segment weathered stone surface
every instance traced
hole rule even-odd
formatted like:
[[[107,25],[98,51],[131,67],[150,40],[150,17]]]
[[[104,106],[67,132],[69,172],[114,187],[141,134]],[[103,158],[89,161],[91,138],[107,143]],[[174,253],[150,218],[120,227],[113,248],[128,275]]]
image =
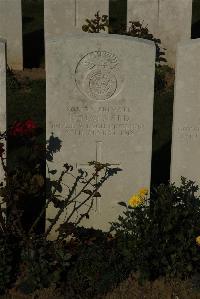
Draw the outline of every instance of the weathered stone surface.
[[[22,70],[23,68],[23,56],[22,33],[22,15],[21,0],[1,0],[0,3],[0,37],[6,39],[7,41],[7,45],[6,49],[7,55],[7,62],[9,66],[13,69],[18,70]]]
[[[149,30],[153,35],[157,34],[158,27],[159,9],[158,0],[127,0],[127,23],[130,21],[139,21],[144,24],[143,25],[145,28],[146,24]]]
[[[180,183],[180,177],[183,176],[195,181],[200,185],[200,161],[199,157],[200,149],[200,62],[199,58],[200,48],[200,39],[192,40],[180,44],[177,51],[177,58],[176,77],[173,122],[172,157],[171,162],[171,181],[178,183]]]
[[[176,62],[176,51],[177,43],[185,39],[189,39],[191,36],[192,8],[192,0],[128,0],[127,11],[127,21],[134,20],[142,22],[144,20],[143,24],[145,25],[148,24],[148,28],[155,38],[160,38],[162,42],[162,47],[166,48],[166,57],[169,65],[174,67]]]
[[[176,62],[176,52],[177,44],[181,41],[189,39],[191,36],[192,9],[192,0],[160,0],[159,9],[159,26],[158,24],[159,31],[159,35],[158,35],[162,42],[162,46],[167,49],[166,53],[166,57],[170,66],[175,66]]]
[[[73,165],[76,173],[78,168],[86,168],[91,174],[91,167],[85,166],[87,162],[95,160],[104,163],[111,163],[115,167],[119,167],[124,170],[109,179],[102,188],[100,203],[92,210],[90,219],[82,222],[83,226],[92,226],[106,230],[110,227],[108,222],[115,220],[123,209],[116,202],[125,201],[142,186],[150,187],[152,139],[154,80],[155,48],[153,43],[139,39],[114,35],[85,33],[77,35],[70,35],[46,41],[46,78],[47,82],[46,89],[47,102],[46,106],[47,140],[52,132],[62,140],[62,147],[60,152],[56,153],[51,168],[56,168],[60,170],[65,161]],[[51,206],[47,211],[47,218],[55,216],[55,209]]]
[[[44,12],[45,34],[45,38],[52,37],[62,35],[67,33],[78,32],[82,32],[82,26],[87,23],[85,22],[86,18],[92,19],[97,11],[100,11],[101,16],[103,14],[109,15],[109,0],[100,0],[96,1],[92,0],[44,0]]]
[[[0,132],[5,132],[6,128],[6,66],[5,47],[5,41],[2,39],[0,39]],[[2,165],[0,162],[0,182],[2,182],[5,176],[4,175],[4,171],[2,167]],[[6,144],[3,139],[2,141],[1,139],[1,143],[4,142],[4,148],[6,148]]]

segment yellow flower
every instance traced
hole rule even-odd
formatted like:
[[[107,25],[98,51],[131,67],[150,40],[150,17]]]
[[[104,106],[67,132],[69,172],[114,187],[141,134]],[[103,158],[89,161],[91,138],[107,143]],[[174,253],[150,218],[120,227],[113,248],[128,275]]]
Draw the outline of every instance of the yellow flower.
[[[200,247],[200,236],[198,236],[197,238],[196,236],[196,241],[197,245],[199,245]]]
[[[136,207],[142,203],[142,201],[141,197],[137,195],[134,195],[129,199],[128,204],[132,207]]]
[[[144,197],[148,195],[148,189],[146,188],[143,188],[139,189],[139,195],[142,197]]]

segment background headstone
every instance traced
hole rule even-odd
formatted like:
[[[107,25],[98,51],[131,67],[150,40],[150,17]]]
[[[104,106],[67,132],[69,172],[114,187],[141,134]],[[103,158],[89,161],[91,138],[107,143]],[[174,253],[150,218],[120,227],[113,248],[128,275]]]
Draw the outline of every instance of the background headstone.
[[[6,128],[6,65],[5,46],[5,41],[1,39],[0,40],[0,131],[1,133],[5,132]],[[2,167],[2,165],[0,162],[0,182],[2,182],[5,176],[4,175],[4,171]],[[3,143],[4,143],[4,147],[6,150],[6,144],[4,140],[1,140],[0,142]]]
[[[166,57],[168,64],[174,67],[176,62],[176,51],[177,43],[185,39],[189,39],[191,36],[192,8],[192,0],[128,0],[127,9],[127,21],[133,20],[142,22],[144,20],[143,24],[148,26],[149,31],[157,38],[161,39],[162,47],[167,49],[166,53]]]
[[[150,32],[151,33],[155,35],[156,34],[157,34],[158,27],[159,9],[158,0],[127,0],[127,25],[129,25],[128,21],[139,21],[143,23],[143,27],[147,26]]]
[[[181,41],[185,40],[190,39],[191,35],[192,11],[192,0],[159,0],[159,26],[158,24],[159,32],[158,36],[162,42],[162,46],[167,49],[166,53],[166,57],[169,65],[175,66],[176,62],[176,52],[177,44]]]
[[[153,111],[154,83],[155,51],[154,43],[140,39],[115,35],[99,34],[84,34],[65,36],[51,40],[46,40],[46,108],[47,140],[52,133],[62,140],[62,147],[60,152],[56,153],[51,167],[61,170],[61,166],[66,162],[78,168],[86,168],[89,172],[91,167],[86,167],[87,162],[97,160],[98,162],[116,164],[112,167],[120,167],[123,171],[108,180],[100,191],[102,197],[96,211],[92,210],[90,219],[82,222],[83,225],[107,230],[109,226],[108,222],[116,219],[122,209],[116,202],[125,201],[142,186],[150,187],[151,165]],[[47,218],[52,218],[55,214],[55,209],[52,205],[47,211]]]
[[[7,62],[10,67],[15,70],[23,70],[23,55],[22,32],[22,15],[21,0],[0,0],[0,37],[7,40],[6,50],[7,56]]]
[[[182,43],[178,46],[177,55],[176,80],[175,87],[175,94],[173,118],[172,145],[171,176],[171,181],[178,183],[180,183],[180,177],[182,176],[200,183],[200,161],[199,157],[200,153],[200,61],[199,57],[200,49],[200,39],[192,40]]]
[[[109,0],[100,0],[96,1],[92,0],[44,0],[44,14],[45,38],[59,36],[67,33],[78,32],[82,32],[82,25],[87,24],[85,21],[86,18],[92,19],[97,11],[99,10],[101,15],[106,14],[104,15],[109,15]]]

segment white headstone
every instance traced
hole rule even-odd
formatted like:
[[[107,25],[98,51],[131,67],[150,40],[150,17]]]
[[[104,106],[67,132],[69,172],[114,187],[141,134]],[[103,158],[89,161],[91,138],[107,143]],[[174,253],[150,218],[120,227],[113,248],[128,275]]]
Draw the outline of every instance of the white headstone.
[[[61,35],[68,33],[77,32],[82,32],[82,25],[87,24],[85,20],[87,19],[94,19],[95,12],[100,11],[100,15],[109,15],[109,0],[100,0],[96,1],[92,0],[44,0],[44,18],[45,34],[45,38],[53,37]]]
[[[6,65],[5,46],[5,41],[1,39],[0,40],[0,131],[1,133],[5,132],[6,128]],[[1,162],[0,163],[0,182],[3,182],[3,180],[5,177],[4,170],[3,170]],[[5,140],[0,140],[1,143],[4,143],[4,148],[6,151],[6,145]]]
[[[155,48],[152,42],[130,37],[102,34],[84,34],[63,36],[46,42],[46,93],[47,101],[46,106],[47,140],[52,133],[63,141],[61,151],[56,154],[52,167],[60,169],[64,162],[71,164],[75,167],[84,168],[86,163],[95,160],[104,163],[111,163],[115,167],[120,167],[123,171],[108,180],[100,191],[102,195],[97,211],[93,209],[89,220],[84,220],[81,224],[85,226],[92,226],[106,230],[110,228],[108,222],[116,219],[122,210],[117,202],[126,201],[142,186],[150,187],[153,113],[154,83]],[[55,217],[55,209],[52,205],[47,211],[47,218]],[[85,168],[91,172],[90,167]]]
[[[153,34],[155,38],[161,39],[162,47],[166,48],[166,58],[170,66],[175,66],[176,52],[177,43],[185,39],[189,39],[191,36],[192,8],[192,0],[128,0],[127,7],[127,21],[138,21],[142,22],[144,20],[143,25],[149,24],[148,25],[149,32]]]
[[[127,23],[130,21],[140,21],[140,23],[143,23],[144,28],[147,24],[148,30],[149,28],[150,33],[155,34],[153,35],[157,34],[158,26],[159,9],[158,0],[127,0]]]
[[[22,33],[22,15],[21,0],[0,0],[0,37],[1,37],[7,40],[7,50],[6,48],[7,56],[7,62],[9,66],[13,69],[18,70],[22,70],[23,68],[23,56]]]
[[[199,57],[200,49],[200,39],[192,40],[182,43],[178,46],[177,55],[176,77],[175,90],[174,109],[173,116],[172,147],[171,170],[171,181],[179,183],[182,176],[200,183],[200,161],[199,157],[200,151],[200,61]]]
[[[192,11],[192,0],[159,0],[159,23],[158,27],[159,29],[159,33],[158,37],[162,40],[162,46],[167,49],[166,53],[166,57],[170,66],[175,66],[176,62],[176,52],[177,44],[181,41],[190,39],[191,35]]]

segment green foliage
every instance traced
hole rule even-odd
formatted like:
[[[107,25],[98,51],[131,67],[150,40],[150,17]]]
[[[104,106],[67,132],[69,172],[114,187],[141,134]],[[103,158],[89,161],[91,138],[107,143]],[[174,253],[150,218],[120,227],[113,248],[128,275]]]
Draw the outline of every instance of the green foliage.
[[[143,24],[138,21],[134,22],[135,21],[130,21],[130,27],[126,30],[124,31],[122,28],[121,34],[125,34],[126,35],[135,37],[149,40],[154,42],[155,43],[156,51],[156,65],[160,65],[161,62],[166,62],[168,61],[164,58],[166,49],[161,47],[161,40],[154,37],[153,34],[150,33],[146,25],[144,28]]]
[[[123,216],[119,216],[118,222],[113,222],[110,230],[115,232],[116,236],[124,240],[122,243],[122,250],[129,250],[133,264],[133,268],[138,270],[143,276],[150,279],[154,279],[160,276],[168,275],[173,277],[178,276],[184,277],[189,277],[196,274],[200,271],[200,259],[199,248],[195,241],[196,237],[200,234],[200,200],[195,194],[198,188],[194,183],[183,178],[181,187],[175,187],[173,184],[168,186],[162,185],[155,189],[146,205],[139,206],[136,208],[127,208]]]
[[[164,90],[166,86],[166,80],[165,76],[167,72],[170,68],[162,64],[167,62],[165,55],[165,51],[166,49],[161,47],[161,40],[155,37],[149,32],[148,28],[138,21],[129,21],[130,26],[126,27],[119,25],[119,30],[118,34],[140,38],[149,40],[155,43],[156,50],[156,54],[155,77],[155,91],[159,92]],[[83,25],[82,28],[83,31],[91,33],[97,33],[108,30],[110,34],[114,32],[113,28],[109,25],[108,16],[105,15],[101,16],[99,11],[95,14],[95,18],[90,20],[86,19],[87,24]]]
[[[39,237],[35,236],[30,238],[23,248],[21,258],[23,262],[25,270],[22,274],[18,288],[24,293],[31,293],[38,289],[43,288],[47,288],[56,284],[66,272],[70,264],[69,262],[71,257],[70,253],[66,249],[63,243],[59,243],[51,241],[47,241],[44,237]]]
[[[2,238],[0,238],[0,294],[4,292],[7,287],[9,286],[11,279],[12,268],[11,263],[12,265],[12,260],[13,256],[11,250],[6,242],[6,240]]]
[[[156,38],[149,32],[148,28],[138,21],[129,21],[130,25],[128,28],[121,26],[121,29],[119,30],[119,34],[145,39],[152,41],[155,43],[156,51],[156,65],[160,65],[161,62],[166,62],[168,61],[164,58],[166,49],[161,47],[161,40]],[[87,24],[83,25],[82,28],[83,31],[91,33],[98,33],[101,31],[105,31],[107,28],[111,34],[113,31],[112,27],[109,24],[107,15],[100,16],[100,14],[98,10],[96,14],[95,13],[95,18],[90,20],[86,19]]]
[[[98,10],[96,14],[95,13],[95,18],[90,20],[88,19],[86,19],[87,24],[86,24],[82,26],[82,30],[85,32],[94,33],[98,33],[102,30],[105,31],[109,26],[108,20],[108,16],[106,15],[102,15],[101,17]]]
[[[24,211],[30,207],[34,203],[35,208],[39,206],[38,202],[40,199],[40,205],[42,205],[42,199],[44,202],[45,196],[44,194],[45,190],[45,185],[43,169],[44,159],[44,154],[42,148],[36,145],[36,136],[29,137],[31,136],[12,136],[12,138],[9,138],[9,145],[13,142],[13,146],[22,147],[20,146],[25,145],[20,155],[18,155],[17,167],[13,169],[13,168],[10,169],[9,165],[5,168],[6,184],[0,187],[0,194],[2,198],[2,204],[6,205],[7,209],[7,219],[6,232],[10,234],[17,235],[20,239],[27,232],[31,223],[26,222],[26,216]],[[31,212],[31,217],[36,217],[36,213]]]
[[[10,287],[15,280],[18,272],[19,270],[19,249],[17,239],[13,236],[0,235],[0,295],[4,293],[6,289]]]
[[[170,68],[167,66],[162,64],[167,62],[167,61],[165,57],[165,51],[166,49],[161,47],[161,40],[157,38],[156,38],[149,32],[148,28],[138,21],[134,22],[135,21],[130,21],[130,26],[127,30],[122,28],[120,34],[149,40],[150,41],[154,42],[156,49],[156,54],[155,75],[155,90],[156,92],[164,90],[166,86],[166,81],[165,77],[166,73]]]
[[[2,291],[6,288],[10,281],[10,277],[14,270],[13,265],[11,265],[10,259],[15,260],[17,257],[22,268],[18,274],[17,288],[24,293],[31,293],[38,289],[52,286],[60,281],[62,276],[66,275],[71,255],[68,249],[66,249],[65,239],[73,232],[84,217],[89,218],[89,214],[95,198],[101,196],[99,190],[104,182],[121,170],[118,168],[111,168],[109,163],[103,164],[97,161],[88,162],[94,168],[91,175],[79,168],[77,177],[71,174],[73,167],[65,163],[61,172],[60,176],[57,176],[57,170],[48,168],[49,179],[47,179],[46,202],[41,204],[41,210],[37,216],[28,222],[23,223],[24,209],[25,204],[31,200],[35,203],[38,198],[41,202],[44,195],[44,176],[42,173],[42,163],[46,162],[42,148],[36,142],[36,134],[39,128],[31,119],[24,122],[18,121],[4,133],[0,137],[2,139],[9,137],[10,145],[13,141],[13,147],[25,145],[26,149],[23,156],[18,156],[19,159],[16,170],[10,169],[3,162],[3,157],[5,150],[2,143],[0,143],[0,156],[4,171],[5,171],[6,185],[2,183],[0,189],[1,202],[0,203],[0,234],[7,235],[12,239],[15,235],[19,243],[19,249],[16,257],[6,244],[6,239],[2,237],[2,244],[0,248],[2,255],[2,260],[0,263],[0,268],[5,274],[2,281],[0,279],[0,287]],[[53,204],[56,210],[54,218],[47,219],[50,223],[49,227],[38,237],[35,230],[42,219],[49,204]],[[47,161],[53,161],[53,155],[61,149],[61,141],[58,137],[51,136],[47,143]],[[62,213],[67,213],[64,223],[57,226],[58,236],[56,241],[47,241],[47,237],[57,224]],[[73,179],[72,186],[63,184],[63,178],[68,175]],[[80,208],[89,202],[89,209],[87,204],[86,209],[81,215]],[[71,219],[74,213],[79,215],[75,220]],[[69,205],[73,205],[69,213]],[[5,207],[8,209],[6,214]]]
[[[93,298],[97,295],[105,293],[115,287],[120,282],[127,278],[131,270],[129,262],[123,254],[117,250],[116,241],[110,235],[99,230],[89,229],[79,227],[73,234],[78,243],[75,253],[72,258],[70,268],[67,274],[67,278],[64,282],[67,298],[80,298],[80,293],[82,298]]]

